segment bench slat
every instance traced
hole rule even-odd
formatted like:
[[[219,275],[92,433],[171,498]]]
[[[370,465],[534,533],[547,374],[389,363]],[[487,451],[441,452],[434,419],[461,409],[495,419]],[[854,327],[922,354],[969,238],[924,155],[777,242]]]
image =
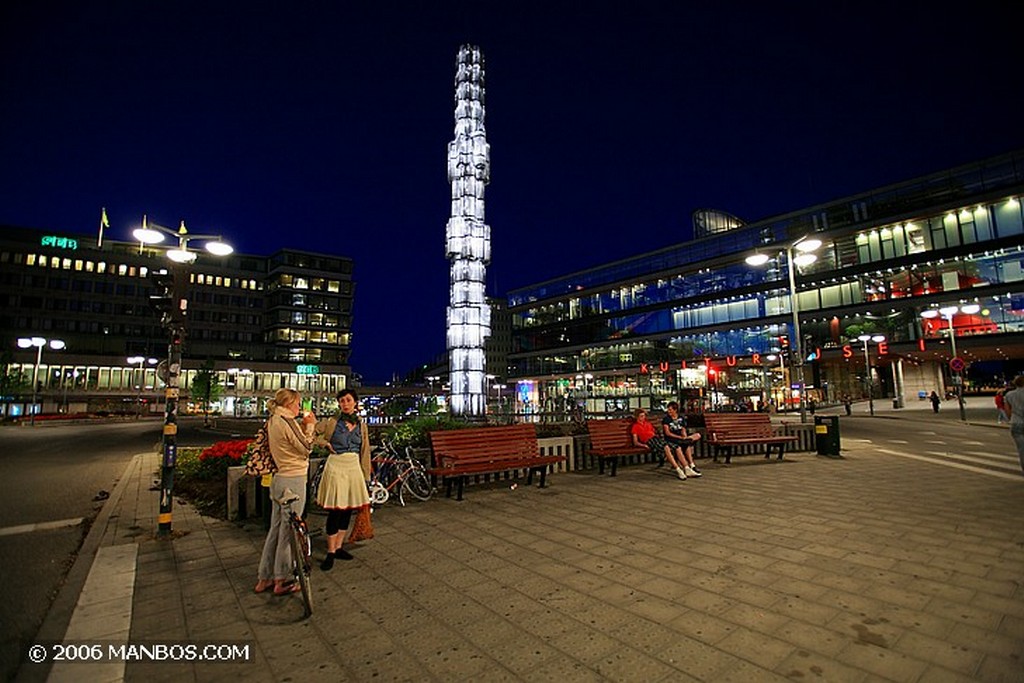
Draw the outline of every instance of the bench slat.
[[[765,445],[766,449],[765,457],[770,458],[772,447],[777,447],[778,459],[782,459],[785,445],[797,440],[797,436],[777,434],[768,415],[763,413],[734,413],[730,414],[716,413],[705,413],[704,417],[705,423],[706,441],[715,448],[715,460],[721,450],[725,449],[726,464],[731,461],[732,451],[731,447],[735,445]]]
[[[626,419],[611,419],[609,420],[587,420],[587,427],[590,437],[590,446],[589,453],[599,459],[599,473],[603,475],[605,459],[611,459],[611,476],[616,476],[618,462],[621,457],[632,455],[647,455],[650,451],[646,446],[636,446],[633,442],[631,432],[632,420]]]
[[[527,484],[531,484],[534,471],[540,472],[540,486],[544,486],[547,466],[564,461],[566,456],[541,456],[535,426],[527,424],[495,427],[480,427],[430,432],[433,456],[433,466],[427,470],[431,476],[439,476],[447,482],[447,497],[451,495],[452,482],[458,480],[458,500],[462,500],[462,492],[469,475],[498,473],[511,470],[528,469]]]

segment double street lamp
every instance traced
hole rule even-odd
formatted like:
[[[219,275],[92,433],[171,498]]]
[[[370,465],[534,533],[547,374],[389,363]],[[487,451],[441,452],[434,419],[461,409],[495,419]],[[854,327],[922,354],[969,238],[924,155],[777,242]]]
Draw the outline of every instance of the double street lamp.
[[[960,417],[961,421],[966,421],[965,407],[963,393],[963,375],[961,370],[953,368],[953,362],[962,363],[957,354],[956,339],[953,318],[955,314],[960,313],[972,316],[982,310],[979,304],[946,305],[936,309],[928,309],[920,313],[921,317],[927,319],[933,319],[940,316],[946,319],[948,323],[948,329],[952,355],[951,362],[951,370],[955,373],[954,377]]]
[[[34,347],[37,349],[33,373],[32,386],[32,402],[30,408],[30,424],[34,426],[36,411],[37,392],[39,367],[41,363],[43,347],[48,346],[53,350],[59,350],[64,349],[66,345],[64,341],[59,339],[52,339],[48,340],[42,337],[32,337],[28,338],[18,338],[17,343],[20,348],[26,349]]]
[[[795,276],[796,268],[810,265],[816,261],[818,257],[813,253],[823,245],[822,240],[809,236],[805,236],[785,246],[787,265],[790,306],[792,314],[793,331],[792,346],[793,353],[791,369],[795,371],[795,378],[799,396],[801,422],[807,422],[806,401],[804,387],[804,361],[802,347],[802,338],[799,315],[799,307]],[[770,260],[769,254],[758,251],[744,259],[747,264],[753,266],[762,266]]]
[[[874,335],[866,334],[862,334],[856,338],[863,343],[863,347],[865,362],[865,380],[867,385],[869,404],[869,414],[874,417],[873,390],[873,381],[871,375],[871,371],[868,346],[869,341],[879,344],[886,341],[885,335],[878,334]]]
[[[170,311],[165,319],[170,338],[168,350],[167,375],[165,382],[165,419],[163,428],[160,497],[158,524],[158,536],[170,536],[172,524],[172,497],[175,465],[178,404],[180,390],[179,386],[182,358],[182,344],[185,332],[185,316],[187,309],[185,294],[187,266],[196,260],[198,254],[190,249],[190,241],[203,241],[206,251],[217,256],[227,256],[235,250],[218,235],[195,235],[189,233],[183,220],[176,231],[148,221],[147,217],[143,216],[142,226],[133,231],[133,235],[140,243],[140,254],[144,245],[161,244],[168,236],[177,239],[177,246],[166,251],[166,255],[174,264],[171,268],[172,291],[170,295]]]

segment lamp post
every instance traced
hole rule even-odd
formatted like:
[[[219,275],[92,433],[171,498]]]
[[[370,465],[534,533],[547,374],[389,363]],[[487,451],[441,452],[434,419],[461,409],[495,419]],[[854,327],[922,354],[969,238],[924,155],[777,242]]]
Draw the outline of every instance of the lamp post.
[[[45,346],[49,346],[52,350],[61,350],[66,346],[64,341],[59,339],[52,339],[48,340],[41,337],[32,337],[30,338],[20,338],[16,341],[19,347],[25,349],[35,347],[37,351],[36,356],[33,373],[32,386],[32,402],[30,406],[30,425],[34,426],[34,422],[36,413],[35,406],[37,398],[38,375],[42,357],[42,351]]]
[[[953,318],[956,313],[963,313],[971,316],[981,310],[980,304],[964,304],[962,305],[952,305],[941,307],[937,309],[928,309],[920,313],[922,318],[931,319],[940,316],[947,320],[952,356],[951,361],[958,358]],[[951,370],[955,373],[954,378],[956,389],[960,419],[966,423],[965,405],[963,395],[963,373],[959,370],[953,370],[951,365]]]
[[[223,241],[221,235],[191,235],[182,220],[177,231],[148,221],[144,214],[141,227],[133,231],[133,235],[140,243],[140,254],[144,245],[160,244],[168,236],[178,239],[177,247],[166,250],[166,255],[174,264],[172,268],[170,309],[165,319],[165,328],[169,331],[168,366],[165,393],[165,416],[162,441],[162,458],[159,512],[158,521],[158,536],[165,537],[170,535],[172,528],[172,516],[174,471],[176,463],[176,444],[179,385],[182,357],[182,345],[186,329],[187,300],[185,294],[187,266],[196,260],[197,254],[189,249],[189,241],[202,241],[206,250],[215,256],[227,256],[235,250]]]
[[[809,265],[817,261],[817,256],[812,253],[822,246],[822,240],[810,236],[806,236],[786,245],[785,252],[787,263],[789,294],[793,328],[792,347],[793,355],[791,367],[794,371],[799,394],[801,422],[807,422],[807,416],[804,386],[804,361],[802,349],[802,338],[799,315],[799,308],[795,277],[795,268]],[[745,259],[747,264],[753,266],[763,266],[770,258],[767,253],[756,252]],[[794,256],[794,250],[798,253]]]
[[[865,374],[868,392],[869,404],[869,411],[871,416],[874,416],[873,395],[873,382],[871,378],[871,374],[869,358],[868,341],[879,343],[885,342],[886,338],[884,335],[873,335],[863,334],[856,338],[863,343],[864,356],[865,360]]]
[[[155,358],[148,358],[144,356],[133,356],[126,359],[129,364],[133,365],[137,363],[139,366],[140,375],[137,393],[137,419],[141,417],[142,393],[145,377],[144,365],[147,363],[150,365],[154,365],[159,361]]]

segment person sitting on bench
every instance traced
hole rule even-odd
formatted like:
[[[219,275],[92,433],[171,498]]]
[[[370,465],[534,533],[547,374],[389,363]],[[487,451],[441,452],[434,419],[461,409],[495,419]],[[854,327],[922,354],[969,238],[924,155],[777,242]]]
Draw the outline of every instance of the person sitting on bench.
[[[687,476],[674,457],[671,449],[662,436],[657,435],[655,427],[647,418],[647,412],[641,408],[634,410],[634,421],[630,429],[634,445],[646,446],[659,463],[666,459],[675,470],[679,479],[685,480]]]
[[[695,464],[693,455],[695,443],[701,439],[700,433],[688,434],[684,419],[680,417],[678,410],[678,403],[673,401],[666,406],[666,414],[662,422],[663,437],[671,450],[675,450],[678,454],[678,460],[683,466],[683,474],[688,477],[701,477],[702,474]]]

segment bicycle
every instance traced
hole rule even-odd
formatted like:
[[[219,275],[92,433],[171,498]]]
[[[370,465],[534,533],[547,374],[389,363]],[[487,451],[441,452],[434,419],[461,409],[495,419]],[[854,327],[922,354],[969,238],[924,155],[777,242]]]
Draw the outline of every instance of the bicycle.
[[[425,468],[421,462],[412,456],[411,447],[406,447],[403,454],[398,454],[392,444],[385,442],[371,455],[372,471],[368,492],[373,505],[382,505],[388,502],[396,488],[400,504],[405,507],[405,497],[406,491],[418,500],[425,501],[432,497],[433,487]]]
[[[292,508],[292,504],[299,499],[299,495],[290,489],[286,489],[277,501],[282,507],[288,518],[291,529],[289,536],[289,542],[293,560],[293,571],[295,579],[300,587],[304,609],[304,615],[308,618],[312,613],[312,597],[310,579],[312,567],[311,544],[310,532],[306,523]]]

